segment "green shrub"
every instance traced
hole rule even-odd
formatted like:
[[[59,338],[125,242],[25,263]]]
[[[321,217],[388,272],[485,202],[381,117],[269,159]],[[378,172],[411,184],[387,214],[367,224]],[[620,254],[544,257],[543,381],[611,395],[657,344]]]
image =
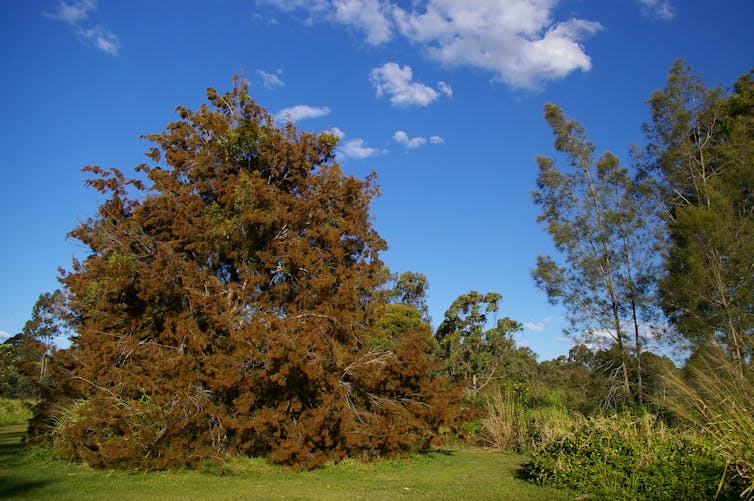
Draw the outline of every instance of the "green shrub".
[[[583,420],[582,416],[569,411],[563,407],[557,407],[553,406],[528,409],[527,414],[525,440],[521,445],[524,450],[531,451],[535,451],[575,430]]]
[[[739,483],[725,476],[727,464],[713,445],[701,437],[686,431],[668,428],[651,415],[641,417],[613,415],[615,416],[585,419],[578,429],[546,444],[536,451],[526,469],[529,476],[538,484],[570,489],[605,499],[688,500],[705,499],[737,499],[741,491]]]
[[[31,408],[32,402],[26,401],[19,399],[0,398],[0,426],[27,424],[26,423],[32,416]]]

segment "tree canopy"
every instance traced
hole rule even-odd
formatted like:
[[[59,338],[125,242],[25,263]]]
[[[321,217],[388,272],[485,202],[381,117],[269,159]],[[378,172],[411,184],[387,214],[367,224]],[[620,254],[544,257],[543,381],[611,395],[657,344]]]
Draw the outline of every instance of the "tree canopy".
[[[507,353],[514,349],[512,334],[522,329],[521,324],[507,317],[500,319],[493,319],[499,309],[499,303],[503,299],[499,293],[491,292],[483,294],[473,290],[456,298],[446,312],[442,322],[435,333],[441,358],[444,360],[446,372],[450,378],[461,383],[474,394],[500,374]]]
[[[666,273],[658,283],[662,308],[679,334],[695,347],[714,342],[721,344],[743,374],[743,365],[751,364],[754,353],[754,275],[751,264],[754,251],[754,72],[744,74],[736,81],[732,92],[728,95],[721,89],[707,88],[683,61],[679,60],[672,66],[665,88],[653,94],[650,101],[652,121],[644,126],[649,140],[644,159],[645,174],[656,182],[656,200],[662,208],[667,232],[664,266]]]

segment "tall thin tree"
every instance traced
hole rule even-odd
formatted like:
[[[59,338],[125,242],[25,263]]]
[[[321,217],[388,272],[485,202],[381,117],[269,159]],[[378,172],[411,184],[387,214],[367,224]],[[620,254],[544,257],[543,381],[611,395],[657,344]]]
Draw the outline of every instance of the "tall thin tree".
[[[640,186],[611,152],[595,158],[595,147],[587,138],[584,128],[576,122],[567,118],[559,107],[549,104],[545,108],[545,116],[555,135],[555,149],[565,155],[568,167],[560,169],[551,158],[540,157],[537,190],[533,191],[534,202],[544,210],[537,220],[546,224],[555,246],[563,257],[562,265],[550,256],[539,256],[532,275],[538,286],[546,292],[551,302],[564,305],[571,324],[571,333],[591,341],[606,335],[616,347],[620,360],[614,375],[621,380],[624,397],[642,401],[643,393],[641,381],[642,317],[651,310],[651,282],[649,278],[655,265],[650,206],[637,203]],[[637,380],[633,384],[630,380],[629,362],[636,365]],[[628,345],[632,333],[635,352],[632,357]]]

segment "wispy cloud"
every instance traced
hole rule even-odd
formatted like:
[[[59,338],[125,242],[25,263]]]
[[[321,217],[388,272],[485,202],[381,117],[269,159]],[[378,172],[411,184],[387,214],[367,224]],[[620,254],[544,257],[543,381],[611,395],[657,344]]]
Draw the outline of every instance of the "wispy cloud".
[[[395,106],[426,106],[437,100],[443,94],[451,96],[452,90],[449,85],[443,82],[438,83],[438,90],[422,83],[413,81],[413,72],[410,66],[402,66],[393,62],[388,62],[382,66],[371,70],[370,79],[378,97],[385,94],[389,95],[391,104]]]
[[[523,329],[535,332],[543,332],[548,325],[558,321],[562,319],[555,317],[548,316],[534,321],[530,321],[523,323]]]
[[[75,33],[82,41],[86,45],[92,46],[105,53],[112,56],[118,55],[121,44],[117,36],[101,24],[89,25],[82,24],[97,10],[97,5],[95,0],[74,0],[69,3],[63,0],[59,0],[54,11],[50,12],[44,11],[43,13],[46,17],[64,22],[72,27]]]
[[[120,48],[120,41],[113,33],[101,26],[97,26],[87,29],[81,29],[76,32],[86,41],[86,43],[95,47],[105,53],[112,56],[117,56]]]
[[[675,11],[670,0],[638,0],[641,9],[642,15],[649,18],[665,20],[667,21],[672,20],[675,16]]]
[[[446,95],[446,96],[451,97],[453,96],[453,91],[450,85],[445,82],[441,81],[439,82],[438,83],[438,87],[439,91]]]
[[[259,70],[256,72],[261,81],[262,85],[266,88],[271,89],[285,86],[285,84],[282,80],[279,75],[283,73],[281,69],[277,69],[274,73],[265,71],[263,70]]]
[[[527,322],[523,324],[524,329],[536,332],[541,332],[544,330],[544,326],[545,326],[544,322]]]
[[[393,140],[409,149],[417,148],[429,144],[439,145],[440,144],[444,144],[444,140],[439,136],[432,136],[428,139],[423,136],[409,137],[405,131],[399,130],[394,133]]]
[[[302,120],[321,117],[329,114],[331,110],[327,107],[315,107],[307,105],[297,105],[295,106],[286,108],[278,112],[275,116],[276,122],[284,122],[289,121],[294,123]]]
[[[96,0],[74,0],[71,4],[61,0],[56,4],[56,9],[52,12],[43,12],[47,17],[65,22],[71,25],[75,25],[84,20],[88,17],[90,12],[96,10]]]
[[[256,13],[252,13],[251,18],[255,23],[261,24],[274,25],[278,24],[278,20],[273,17],[264,16],[264,15],[258,12],[254,12]]]
[[[559,0],[429,0],[412,3],[412,8],[405,8],[395,0],[259,0],[283,12],[303,11],[308,15],[307,21],[311,23],[323,21],[339,24],[363,34],[366,44],[377,45],[387,42],[397,35],[403,36],[418,47],[430,58],[449,66],[467,66],[485,70],[493,74],[495,79],[519,88],[536,88],[546,81],[561,78],[575,71],[587,71],[591,69],[591,60],[580,42],[603,28],[598,22],[575,18],[554,21],[554,11]],[[660,15],[669,13],[669,0],[638,0]]]
[[[1,330],[0,331],[0,343],[3,342],[11,337],[11,336],[8,332]]]

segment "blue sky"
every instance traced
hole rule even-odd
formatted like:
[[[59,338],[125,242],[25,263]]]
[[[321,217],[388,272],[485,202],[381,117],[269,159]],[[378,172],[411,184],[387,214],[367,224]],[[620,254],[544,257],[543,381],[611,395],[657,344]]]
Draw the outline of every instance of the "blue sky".
[[[150,145],[139,135],[159,131],[176,118],[175,106],[200,106],[210,85],[221,91],[229,89],[232,75],[242,72],[256,101],[277,116],[293,119],[303,131],[330,130],[343,136],[337,159],[346,172],[362,177],[375,169],[384,195],[373,202],[374,225],[390,245],[383,259],[393,271],[424,272],[430,283],[429,309],[436,325],[454,298],[471,290],[500,292],[504,297],[501,313],[526,324],[519,339],[545,359],[567,353],[572,343],[562,336],[563,316],[532,283],[529,274],[537,255],[553,252],[549,239],[535,220],[537,212],[530,195],[536,176],[536,155],[554,155],[551,136],[542,115],[544,102],[554,102],[583,124],[600,151],[611,150],[628,162],[628,146],[643,142],[640,125],[649,118],[645,102],[653,90],[661,88],[674,58],[684,57],[709,84],[727,86],[752,67],[754,3],[749,0],[429,0],[214,0],[7,0],[0,3],[0,87],[2,151],[0,197],[0,338],[20,332],[39,294],[57,288],[57,267],[69,268],[72,255],[85,256],[86,250],[64,236],[80,221],[93,214],[100,199],[82,186],[81,166],[94,165],[131,172]]]

